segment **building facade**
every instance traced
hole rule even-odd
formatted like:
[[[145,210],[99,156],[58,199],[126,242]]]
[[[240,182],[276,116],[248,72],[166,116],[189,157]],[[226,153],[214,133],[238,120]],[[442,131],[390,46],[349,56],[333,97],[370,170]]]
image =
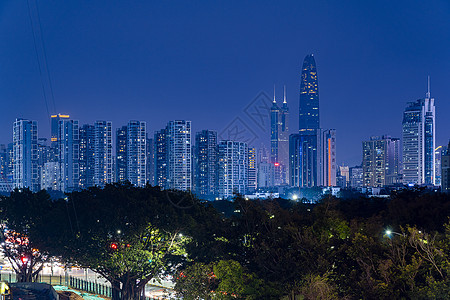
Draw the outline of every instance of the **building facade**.
[[[191,132],[191,121],[181,120],[175,120],[169,122],[166,128],[167,166],[167,171],[166,188],[179,190],[188,191],[192,189],[192,155]]]
[[[366,187],[382,187],[398,183],[398,180],[400,172],[400,151],[400,140],[397,138],[392,138],[388,136],[384,136],[380,137],[373,137],[368,141],[363,141],[363,161],[362,165],[363,169],[363,185]]]
[[[420,184],[426,184],[435,185],[435,109],[434,98],[431,98],[429,88],[425,99],[420,99],[414,102],[408,103],[403,115],[402,130],[403,154],[403,183],[409,185]]]
[[[40,190],[39,174],[38,173],[38,148],[37,144],[38,140],[37,135],[37,121],[34,121],[22,119],[16,119],[13,125],[13,178],[14,188],[28,188],[34,192]]]
[[[112,122],[108,121],[96,121],[94,124],[94,165],[93,163],[94,171],[94,185],[100,186],[104,186],[105,184],[109,184],[113,182],[113,166],[112,143]]]
[[[217,191],[217,131],[203,130],[201,132],[197,132],[195,137],[194,158],[195,162],[194,179],[195,192],[201,196],[207,196],[216,195]]]
[[[218,142],[218,196],[221,198],[228,198],[233,197],[234,193],[244,194],[247,192],[248,184],[248,147],[246,143],[226,140]]]
[[[449,143],[446,152],[442,155],[441,164],[441,191],[446,193],[450,193],[450,141]]]
[[[270,161],[275,165],[275,185],[285,185],[289,183],[289,111],[286,99],[286,91],[284,88],[284,97],[282,107],[277,106],[274,90],[274,97],[271,109],[271,150]]]

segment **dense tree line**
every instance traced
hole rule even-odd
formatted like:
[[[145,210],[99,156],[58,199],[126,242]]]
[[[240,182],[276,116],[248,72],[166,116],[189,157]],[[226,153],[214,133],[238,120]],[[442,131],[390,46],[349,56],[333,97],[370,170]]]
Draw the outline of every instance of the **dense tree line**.
[[[142,299],[145,284],[151,279],[174,275],[176,293],[186,299],[446,299],[450,293],[449,273],[450,269],[450,200],[448,195],[420,190],[408,190],[392,194],[391,199],[369,198],[362,197],[340,200],[328,195],[316,204],[297,202],[281,199],[249,201],[238,196],[232,201],[203,202],[186,192],[163,191],[156,187],[135,188],[127,182],[70,193],[64,199],[52,200],[45,191],[33,193],[25,189],[12,192],[10,196],[1,198],[0,206],[2,219],[2,248],[22,281],[34,281],[47,258],[58,257],[68,264],[90,268],[105,277],[113,287],[113,299]]]

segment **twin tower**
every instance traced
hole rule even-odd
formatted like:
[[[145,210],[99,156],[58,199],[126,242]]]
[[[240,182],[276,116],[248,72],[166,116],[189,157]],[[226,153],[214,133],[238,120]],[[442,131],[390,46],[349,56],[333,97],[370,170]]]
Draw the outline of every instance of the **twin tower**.
[[[283,104],[280,108],[274,99],[271,111],[271,160],[275,167],[275,185],[289,185],[295,187],[336,186],[336,132],[333,128],[327,130],[320,128],[319,100],[318,77],[316,63],[312,53],[305,57],[302,67],[300,87],[299,106],[299,133],[288,135],[288,111],[285,92]]]

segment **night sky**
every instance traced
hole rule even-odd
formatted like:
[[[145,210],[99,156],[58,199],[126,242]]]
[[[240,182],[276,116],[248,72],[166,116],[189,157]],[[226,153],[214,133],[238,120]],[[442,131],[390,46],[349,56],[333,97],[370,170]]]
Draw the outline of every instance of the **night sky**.
[[[291,113],[290,128],[292,133],[298,132],[298,108],[301,65],[306,54],[314,53],[318,68],[321,128],[337,128],[337,155],[339,164],[359,165],[362,157],[361,142],[371,136],[384,134],[401,137],[402,113],[406,103],[426,96],[426,76],[431,75],[431,94],[436,100],[436,145],[447,144],[450,137],[450,7],[449,1],[256,1],[43,1],[29,0],[30,11],[25,0],[1,0],[0,5],[0,143],[12,142],[12,123],[16,117],[38,120],[40,136],[49,137],[49,113],[66,113],[83,124],[103,119],[112,121],[115,129],[133,119],[147,121],[150,134],[164,127],[168,120],[183,119],[192,120],[193,130],[210,129],[221,131],[237,119],[259,139],[254,142],[257,147],[263,140],[269,145],[269,129],[261,129],[245,110],[262,90],[272,96],[274,83],[277,87],[277,98],[282,102],[282,85],[287,85],[287,99]],[[40,75],[38,61],[45,62],[40,38],[44,41],[49,72]],[[47,73],[53,86],[54,104],[51,96]],[[34,46],[32,21],[37,40],[37,53]],[[41,78],[47,94],[47,111]],[[40,15],[40,29],[37,21],[37,11]]]

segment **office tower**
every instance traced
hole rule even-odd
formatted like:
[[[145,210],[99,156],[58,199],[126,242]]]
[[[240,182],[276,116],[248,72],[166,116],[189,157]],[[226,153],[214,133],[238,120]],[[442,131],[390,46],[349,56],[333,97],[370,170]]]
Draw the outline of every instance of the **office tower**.
[[[154,165],[155,171],[155,180],[154,184],[162,188],[166,188],[167,178],[167,145],[166,141],[167,131],[166,129],[161,129],[160,131],[156,131],[154,135],[155,153],[155,161]]]
[[[85,189],[94,186],[94,168],[95,164],[94,153],[94,148],[95,130],[93,125],[86,124],[81,126],[79,130],[79,168],[80,188]],[[49,172],[54,166],[49,164],[47,172]],[[53,180],[54,177],[50,177],[49,180]]]
[[[275,95],[275,89],[274,94],[273,104],[271,108],[271,161],[275,167],[275,185],[283,185],[288,184],[289,180],[289,112],[286,100],[286,91],[284,88],[284,99],[281,108],[277,105]]]
[[[366,187],[381,187],[397,183],[399,172],[399,147],[400,141],[396,138],[392,138],[388,136],[384,136],[380,137],[371,137],[371,140],[362,142],[363,148],[363,161],[362,165],[363,171],[363,185]]]
[[[441,186],[442,177],[441,174],[442,169],[441,167],[442,157],[447,151],[447,146],[438,146],[435,150],[435,185],[437,186]]]
[[[60,118],[58,124],[58,133],[56,142],[57,146],[57,158],[59,163],[61,184],[60,187],[62,192],[71,192],[79,188],[79,121],[66,118]]]
[[[105,184],[109,184],[113,182],[113,173],[112,150],[112,122],[108,121],[96,121],[94,124],[94,184],[98,186],[104,186]]]
[[[257,175],[258,173],[257,184],[258,188],[269,188],[274,186],[275,184],[275,175],[274,164],[266,162],[260,162],[261,163],[258,163]]]
[[[40,186],[38,172],[38,167],[37,122],[23,119],[16,119],[13,126],[13,165],[14,187],[17,188],[28,188],[34,192],[40,190]]]
[[[336,186],[336,134],[336,130],[332,129],[326,130],[320,129],[318,132],[319,143],[318,150],[319,157],[318,164],[318,185],[323,186]],[[347,177],[347,183],[348,181],[348,175]]]
[[[317,129],[315,134],[294,134],[290,135],[290,185],[298,187],[310,187],[319,186],[319,175],[318,152],[317,145],[320,138],[320,129]]]
[[[147,149],[147,168],[146,166],[147,175],[146,175],[148,183],[152,185],[155,185],[155,164],[155,144],[153,139],[152,138],[148,138],[148,132],[147,135],[147,145],[146,143]]]
[[[350,183],[350,187],[353,188],[358,188],[363,187],[363,168],[360,166],[357,166],[349,168]]]
[[[309,132],[312,134],[316,134],[315,130],[320,128],[319,115],[319,101],[318,78],[316,63],[313,54],[310,54],[305,57],[302,68],[300,89],[299,122],[299,132]]]
[[[248,156],[249,154],[248,163],[248,187],[247,192],[250,193],[256,191],[257,187],[257,157],[256,148],[254,147],[249,147],[248,150]]]
[[[126,150],[127,172],[127,180],[131,182],[134,186],[143,187],[147,184],[146,173],[147,158],[146,151],[146,122],[140,121],[129,121],[127,128],[127,146]]]
[[[226,140],[218,142],[218,194],[220,198],[232,198],[234,193],[245,194],[248,187],[248,147],[246,143]]]
[[[403,183],[411,185],[416,184],[435,184],[435,160],[434,156],[435,150],[435,111],[434,98],[430,97],[429,79],[428,82],[428,90],[425,99],[420,99],[414,102],[410,102],[406,108],[403,115],[402,131],[403,145]]]
[[[166,128],[167,130],[166,136],[167,150],[167,173],[166,188],[186,191],[192,189],[192,166],[191,159],[192,161],[191,134],[191,121],[179,120],[169,122]]]
[[[115,177],[115,182],[122,182],[126,181],[128,177],[127,168],[127,126],[122,126],[116,130],[116,154]]]
[[[446,193],[450,193],[450,140],[446,151],[442,156],[441,163],[441,191]]]
[[[216,185],[217,179],[217,131],[203,130],[201,132],[197,132],[195,138],[194,158],[195,162],[194,175],[194,181],[195,191],[198,195],[207,196],[215,195],[217,191]]]

